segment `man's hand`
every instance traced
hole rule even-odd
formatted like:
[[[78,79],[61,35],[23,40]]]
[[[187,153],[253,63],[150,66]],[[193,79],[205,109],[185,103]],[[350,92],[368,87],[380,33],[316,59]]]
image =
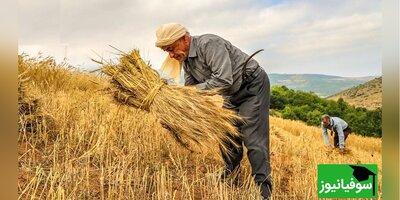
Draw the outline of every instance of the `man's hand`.
[[[344,147],[339,149],[339,154],[344,155],[345,149]]]
[[[333,146],[332,145],[328,145],[327,148],[327,149],[328,152],[332,152],[333,150]]]

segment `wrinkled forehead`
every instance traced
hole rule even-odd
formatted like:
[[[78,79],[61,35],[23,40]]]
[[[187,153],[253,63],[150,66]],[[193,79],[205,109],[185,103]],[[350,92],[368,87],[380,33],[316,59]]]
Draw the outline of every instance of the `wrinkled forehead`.
[[[173,47],[171,43],[170,45],[164,46],[161,47],[162,50],[167,51],[167,50],[172,48]]]
[[[161,47],[162,50],[167,51],[172,51],[174,49],[177,42],[176,40],[175,42],[174,42],[171,44],[164,46]]]

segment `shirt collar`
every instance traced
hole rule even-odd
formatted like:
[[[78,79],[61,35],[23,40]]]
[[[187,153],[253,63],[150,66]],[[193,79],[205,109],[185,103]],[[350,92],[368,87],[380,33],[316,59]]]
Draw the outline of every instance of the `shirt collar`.
[[[198,41],[198,40],[197,36],[191,36],[191,40],[189,50],[188,58],[191,57],[189,58],[193,57],[197,57],[197,53],[196,51],[198,44],[197,45]]]
[[[329,129],[333,128],[334,124],[334,122],[332,118],[328,119],[330,120],[330,124],[328,125],[324,125],[325,128],[329,128]],[[321,123],[322,123],[322,122],[321,121]]]

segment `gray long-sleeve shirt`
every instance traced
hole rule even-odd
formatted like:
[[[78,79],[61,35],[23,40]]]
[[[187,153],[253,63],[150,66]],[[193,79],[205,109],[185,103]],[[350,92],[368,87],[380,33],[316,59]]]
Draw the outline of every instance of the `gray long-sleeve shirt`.
[[[220,87],[225,89],[226,94],[229,95],[233,94],[238,91],[242,83],[242,72],[243,64],[249,56],[233,45],[228,41],[216,35],[210,34],[206,34],[198,36],[191,36],[191,39],[188,57],[183,64],[185,83],[185,85],[195,85],[199,89],[211,89]],[[246,67],[246,72],[254,71],[258,65],[257,61],[251,58]]]
[[[344,134],[343,130],[347,128],[348,126],[348,124],[342,119],[338,117],[330,117],[330,125],[325,127],[323,123],[321,123],[322,133],[323,138],[327,146],[328,145],[330,144],[328,137],[327,129],[331,129],[332,131],[337,132],[339,139],[339,146],[340,148],[344,148],[345,143],[344,140]]]

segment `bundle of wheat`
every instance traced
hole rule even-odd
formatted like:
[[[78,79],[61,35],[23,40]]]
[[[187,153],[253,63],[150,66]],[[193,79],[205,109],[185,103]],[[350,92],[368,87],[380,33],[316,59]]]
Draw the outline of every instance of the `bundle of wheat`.
[[[188,148],[192,143],[197,144],[202,147],[207,147],[210,141],[216,141],[227,153],[226,141],[233,142],[230,136],[238,136],[239,134],[234,124],[242,121],[240,117],[233,111],[218,106],[214,97],[218,94],[218,90],[199,90],[194,87],[189,87],[172,85],[168,85],[166,80],[161,79],[160,75],[141,59],[138,49],[128,54],[122,54],[119,64],[103,63],[102,70],[104,73],[110,76],[115,96],[119,102],[126,103],[155,114],[163,126],[171,132],[178,142]]]

